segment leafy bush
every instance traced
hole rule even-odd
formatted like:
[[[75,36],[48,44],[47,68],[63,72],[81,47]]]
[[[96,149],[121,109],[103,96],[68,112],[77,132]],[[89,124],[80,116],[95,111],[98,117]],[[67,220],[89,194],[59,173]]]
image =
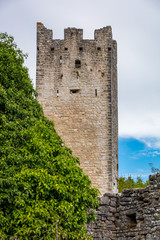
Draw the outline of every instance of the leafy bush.
[[[149,185],[149,180],[148,180],[144,183],[141,178],[142,177],[137,177],[137,178],[135,181],[130,175],[128,178],[122,177],[119,178],[119,191],[120,193],[125,189],[139,188],[143,188]]]
[[[61,139],[55,131],[53,123],[45,118],[41,107],[36,98],[37,95],[33,87],[29,78],[27,69],[23,65],[25,55],[19,50],[14,42],[14,39],[6,34],[0,34],[0,160],[0,233],[1,239],[89,239],[85,224],[94,218],[94,213],[89,209],[95,209],[98,205],[98,190],[91,187],[91,182],[79,166],[79,160],[71,155],[71,150],[65,147]]]

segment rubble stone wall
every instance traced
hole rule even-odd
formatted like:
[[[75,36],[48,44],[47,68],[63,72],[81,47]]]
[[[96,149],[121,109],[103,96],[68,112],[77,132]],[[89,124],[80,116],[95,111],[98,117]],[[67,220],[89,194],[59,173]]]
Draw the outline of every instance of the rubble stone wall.
[[[102,239],[109,240],[160,240],[160,174],[155,175],[150,175],[150,185],[143,189],[128,189],[124,190],[122,194],[113,194],[107,193],[103,195],[100,199],[100,206],[97,212],[97,222],[90,224],[88,228],[89,234],[92,235],[94,240]]]

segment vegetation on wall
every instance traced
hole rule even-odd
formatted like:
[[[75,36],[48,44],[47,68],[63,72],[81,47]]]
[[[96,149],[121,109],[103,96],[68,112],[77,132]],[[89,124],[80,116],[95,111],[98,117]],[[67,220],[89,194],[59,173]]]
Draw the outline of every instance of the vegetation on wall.
[[[6,34],[0,34],[0,233],[1,239],[50,239],[88,239],[85,224],[92,219],[94,219],[94,213],[89,209],[95,209],[98,205],[98,190],[91,187],[91,182],[79,166],[79,160],[71,155],[71,150],[66,147],[55,131],[53,123],[45,118],[41,107],[36,98],[36,93],[29,78],[27,69],[23,65],[25,55],[19,50],[14,42],[14,39]]]
[[[140,178],[142,177],[137,177],[137,178],[135,181],[130,175],[128,178],[122,177],[119,178],[119,182],[118,186],[120,194],[124,189],[142,188],[143,188],[149,185],[149,180],[145,181],[147,182],[142,182],[144,181]]]
[[[160,168],[158,168],[154,167],[153,163],[149,163],[149,164],[151,168],[151,172],[154,174],[160,173]]]

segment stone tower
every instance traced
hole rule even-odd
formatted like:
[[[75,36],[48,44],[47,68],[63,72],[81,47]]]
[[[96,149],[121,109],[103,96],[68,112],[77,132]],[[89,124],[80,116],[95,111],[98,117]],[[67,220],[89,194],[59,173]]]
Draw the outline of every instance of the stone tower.
[[[42,104],[45,114],[49,119],[54,121],[56,130],[68,147],[71,148],[74,155],[79,157],[81,165],[85,173],[89,175],[93,185],[99,189],[102,194],[109,192],[117,192],[118,166],[118,128],[117,105],[117,46],[116,41],[112,39],[112,31],[110,26],[95,30],[94,40],[89,40],[83,39],[83,29],[70,28],[64,29],[64,40],[53,39],[52,30],[46,29],[42,23],[37,23],[37,67],[36,86],[38,93],[38,101]]]

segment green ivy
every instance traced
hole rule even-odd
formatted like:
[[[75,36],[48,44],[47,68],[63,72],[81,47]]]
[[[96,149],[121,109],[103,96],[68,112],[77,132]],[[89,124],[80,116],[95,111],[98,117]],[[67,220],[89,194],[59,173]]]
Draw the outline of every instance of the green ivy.
[[[79,160],[71,154],[71,150],[66,147],[55,131],[53,123],[44,117],[42,108],[36,99],[37,94],[32,85],[29,77],[27,68],[23,66],[25,55],[17,48],[13,38],[4,33],[0,34],[0,233],[1,239],[43,239],[47,240],[54,239],[90,239],[87,235],[86,223],[95,218],[93,212],[98,206],[98,190],[91,187],[91,182],[79,166]]]

